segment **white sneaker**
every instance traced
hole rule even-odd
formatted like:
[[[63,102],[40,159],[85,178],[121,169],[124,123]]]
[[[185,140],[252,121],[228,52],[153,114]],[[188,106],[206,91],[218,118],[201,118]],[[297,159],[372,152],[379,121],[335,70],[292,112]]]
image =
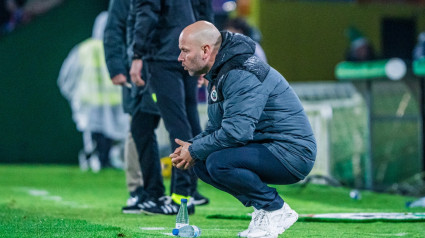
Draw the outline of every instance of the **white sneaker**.
[[[85,151],[80,151],[78,155],[79,166],[82,171],[86,171],[90,168],[89,167],[88,161],[84,152]]]
[[[254,212],[252,214],[252,218],[249,225],[248,229],[247,229],[243,231],[238,233],[238,236],[241,237],[247,237],[250,230],[253,229],[254,225],[254,221],[257,214],[258,214],[259,210],[254,207]]]
[[[289,206],[286,202],[282,208],[271,212],[263,210],[259,211],[254,220],[254,226],[249,232],[247,238],[258,238],[260,237],[275,238],[280,234],[281,234],[296,222],[298,218],[298,214],[293,210]]]
[[[89,159],[89,165],[92,171],[92,172],[97,173],[101,170],[101,164],[98,156],[96,155],[98,154],[93,154]]]
[[[296,222],[298,218],[298,214],[292,209],[291,210],[290,206],[286,203],[285,202],[283,208],[272,212],[274,213],[276,217],[280,215],[283,216],[279,219],[274,221],[278,222],[275,224],[278,229],[278,234],[280,234],[284,232],[284,231],[288,229]]]
[[[274,233],[274,228],[272,227],[271,218],[271,213],[273,212],[270,212],[260,209],[256,215],[253,220],[253,226],[249,230],[247,236],[249,238],[276,238],[277,236],[278,235]]]

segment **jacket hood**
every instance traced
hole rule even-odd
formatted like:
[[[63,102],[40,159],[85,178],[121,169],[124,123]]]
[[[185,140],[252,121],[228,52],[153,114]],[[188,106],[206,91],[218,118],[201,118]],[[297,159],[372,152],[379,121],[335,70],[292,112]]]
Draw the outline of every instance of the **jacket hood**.
[[[222,43],[216,57],[215,62],[210,70],[207,75],[207,78],[209,78],[208,76],[215,78],[218,74],[223,65],[229,61],[233,58],[237,56],[245,55],[249,56],[254,55],[256,46],[254,41],[248,37],[241,34],[228,32],[226,31],[221,32],[222,39]]]
[[[108,17],[108,12],[106,11],[104,11],[97,15],[97,16],[94,23],[92,33],[92,38],[100,40],[102,40]]]

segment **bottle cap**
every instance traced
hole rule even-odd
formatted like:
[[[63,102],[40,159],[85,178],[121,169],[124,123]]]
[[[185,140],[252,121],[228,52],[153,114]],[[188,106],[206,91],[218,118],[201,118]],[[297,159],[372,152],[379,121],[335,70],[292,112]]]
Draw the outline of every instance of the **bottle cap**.
[[[181,200],[182,203],[187,203],[187,199],[183,198]]]
[[[172,230],[172,234],[175,236],[177,236],[179,233],[179,229],[175,228]]]

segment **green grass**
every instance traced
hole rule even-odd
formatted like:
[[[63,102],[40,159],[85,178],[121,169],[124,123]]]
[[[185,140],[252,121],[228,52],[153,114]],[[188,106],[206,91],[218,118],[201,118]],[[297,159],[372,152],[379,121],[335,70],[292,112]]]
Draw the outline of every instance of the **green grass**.
[[[121,214],[120,209],[127,199],[124,172],[117,170],[104,170],[97,174],[80,172],[76,166],[28,166],[0,165],[0,237],[168,237],[163,233],[170,233],[175,224],[175,216],[152,216],[132,214],[128,215]],[[350,189],[309,184],[305,189],[299,185],[283,186],[276,186],[279,192],[290,205],[300,214],[344,212],[425,212],[425,208],[405,209],[405,202],[416,198],[362,191],[362,200],[353,200],[348,196]],[[299,221],[279,237],[425,237],[425,222],[381,222],[359,223]],[[211,199],[210,205],[197,207],[195,215],[190,216],[190,223],[202,228],[202,237],[236,237],[239,231],[246,229],[250,220],[242,219],[212,219],[207,216],[218,215],[244,217],[253,209],[243,207],[236,199],[200,181],[199,190]],[[142,228],[164,228],[160,230],[141,229]],[[165,181],[168,188],[169,181]]]

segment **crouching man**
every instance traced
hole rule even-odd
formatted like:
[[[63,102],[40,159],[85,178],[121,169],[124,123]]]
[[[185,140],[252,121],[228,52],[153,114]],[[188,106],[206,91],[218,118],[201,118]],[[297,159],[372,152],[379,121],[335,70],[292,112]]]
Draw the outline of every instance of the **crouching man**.
[[[298,215],[279,195],[276,190],[267,184],[287,185],[295,183],[305,178],[312,169],[316,155],[316,143],[310,124],[298,97],[283,76],[270,66],[254,56],[255,44],[251,39],[245,36],[228,32],[219,32],[213,24],[205,21],[199,21],[186,27],[180,34],[179,41],[180,54],[178,60],[191,76],[205,74],[205,78],[209,81],[208,90],[208,124],[206,130],[187,142],[175,139],[180,146],[171,154],[173,165],[180,169],[193,169],[198,177],[205,182],[234,196],[245,206],[254,206],[254,211],[248,229],[239,233],[239,237],[277,237],[297,221]]]

